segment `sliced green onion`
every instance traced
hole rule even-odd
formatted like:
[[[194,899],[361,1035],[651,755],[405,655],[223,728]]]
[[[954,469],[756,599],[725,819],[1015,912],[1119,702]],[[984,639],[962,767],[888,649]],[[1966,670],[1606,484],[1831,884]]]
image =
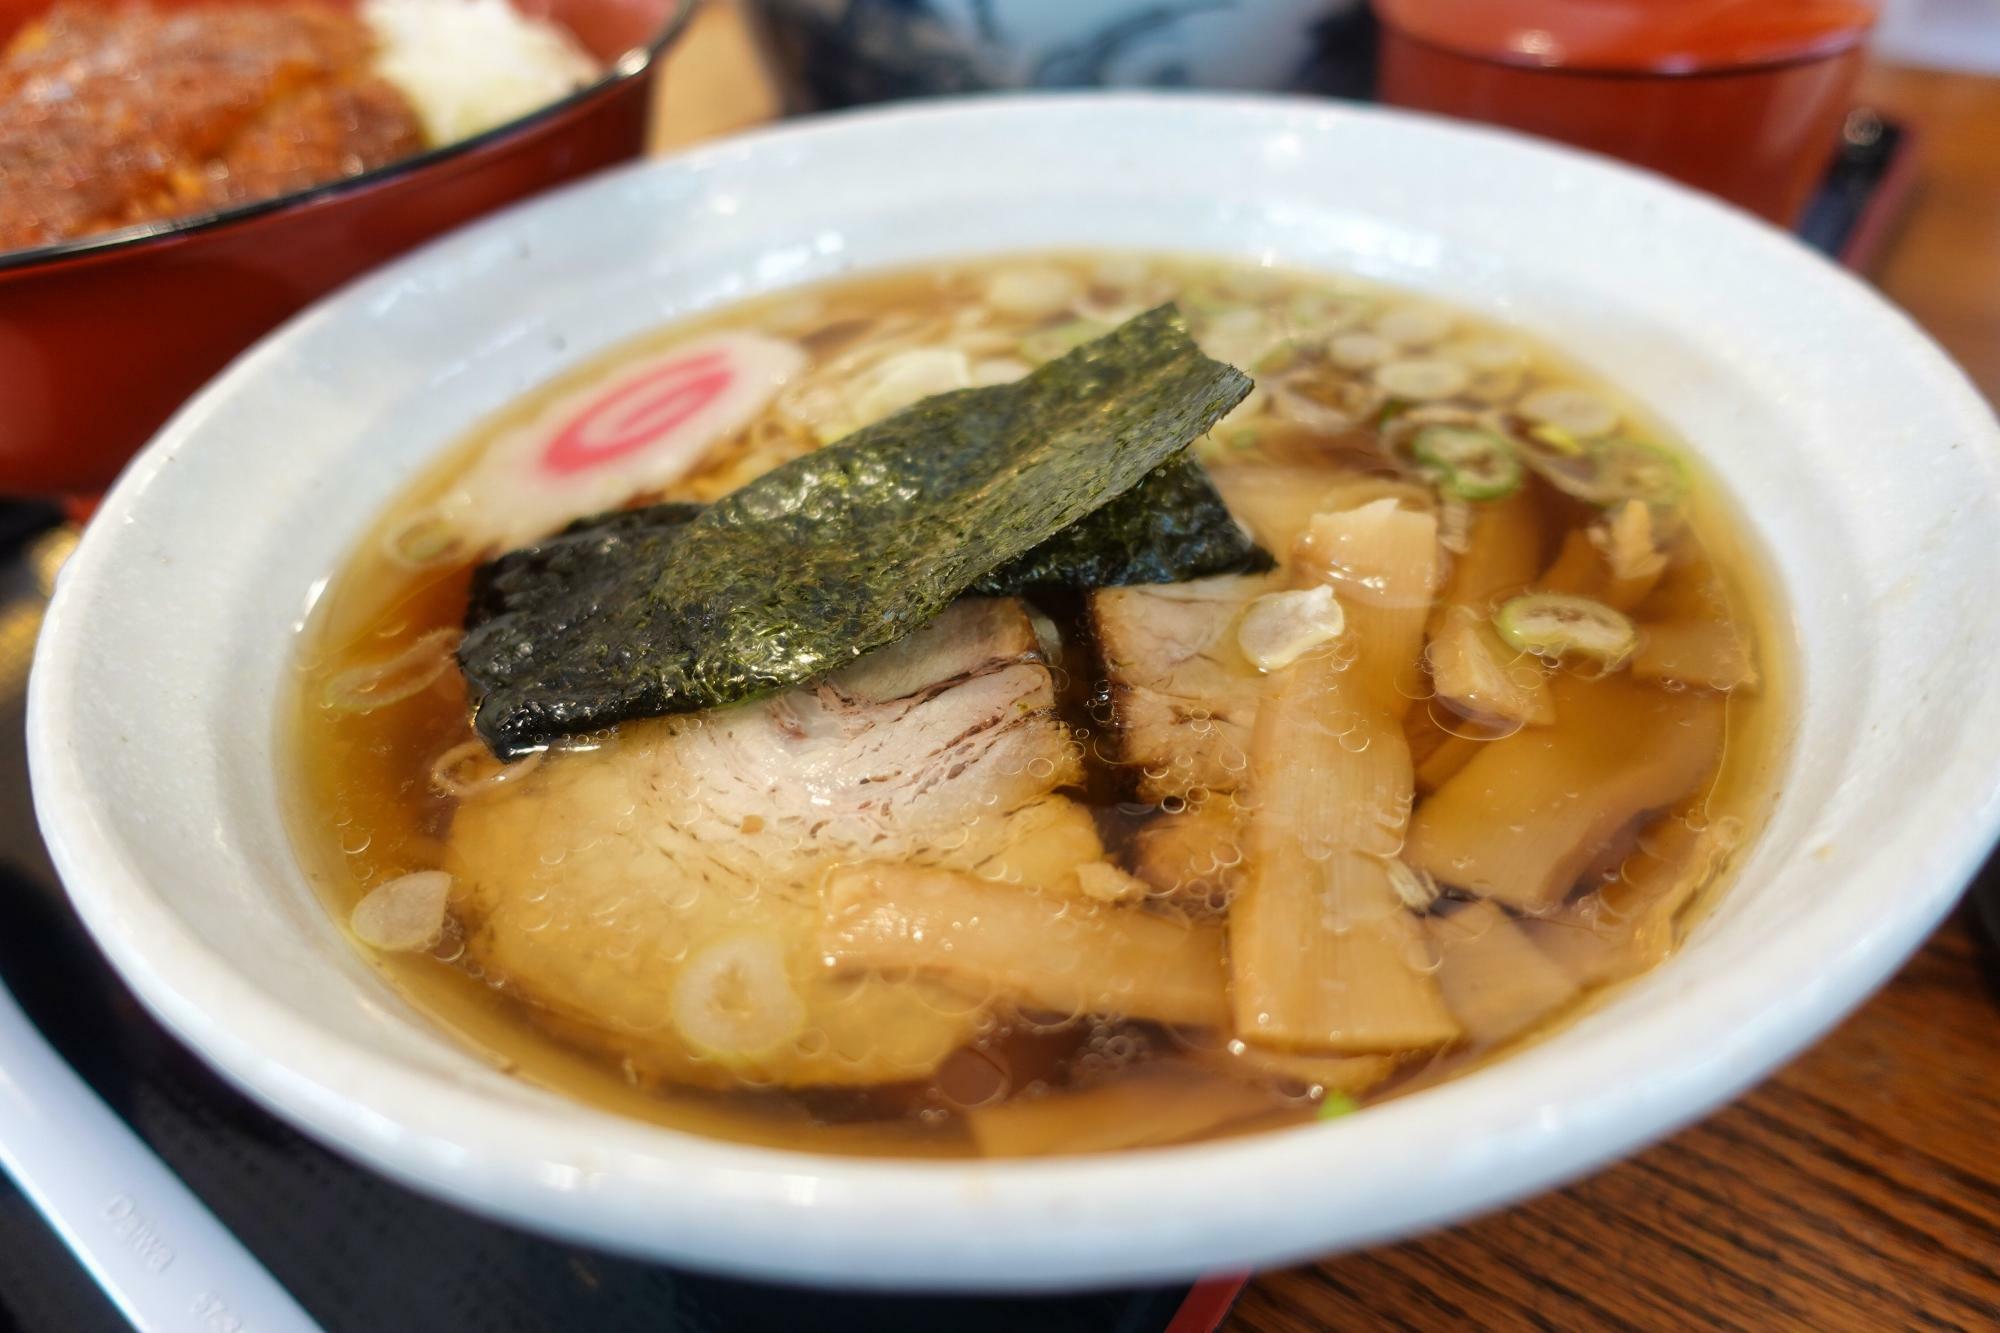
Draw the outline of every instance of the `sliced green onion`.
[[[1570,457],[1580,456],[1586,451],[1583,442],[1562,427],[1547,423],[1531,425],[1527,433],[1533,440],[1546,445],[1559,454]]]
[[[1443,344],[1437,349],[1436,354],[1460,363],[1475,374],[1517,370],[1525,363],[1526,353],[1520,345],[1507,339],[1494,337],[1462,337]]]
[[[1080,290],[1077,280],[1063,269],[1044,264],[1025,264],[1002,269],[988,280],[984,294],[986,304],[1007,316],[1019,319],[1043,319],[1062,312],[1079,296]]]
[[[1245,302],[1228,294],[1216,282],[1204,282],[1189,287],[1178,295],[1176,303],[1187,310],[1202,314],[1214,314],[1242,307]]]
[[[385,552],[397,563],[412,569],[425,569],[449,563],[463,554],[464,540],[447,518],[433,511],[425,510],[411,516],[391,531],[384,543]]]
[[[1603,442],[1591,451],[1597,465],[1599,484],[1608,495],[1607,504],[1637,499],[1657,507],[1669,507],[1679,502],[1687,492],[1688,480],[1683,461],[1671,451],[1649,443],[1625,438],[1616,438]]]
[[[1324,1093],[1315,1113],[1318,1120],[1324,1121],[1338,1119],[1354,1113],[1359,1110],[1359,1105],[1350,1095],[1329,1089]]]
[[[1531,429],[1523,442],[1522,459],[1552,486],[1566,494],[1596,506],[1610,508],[1636,498],[1657,509],[1672,509],[1687,492],[1687,475],[1681,459],[1670,451],[1652,444],[1622,437],[1582,443],[1545,425]]]
[[[1584,656],[1614,666],[1628,658],[1637,645],[1637,631],[1632,621],[1620,612],[1592,599],[1564,594],[1543,593],[1518,596],[1504,603],[1494,615],[1494,624],[1502,639],[1513,648],[1545,657]]]
[[[1259,374],[1276,374],[1288,369],[1300,360],[1300,350],[1295,340],[1287,339],[1274,345],[1253,363],[1252,370]]]
[[[1374,383],[1385,392],[1396,397],[1427,402],[1450,398],[1462,393],[1471,381],[1470,371],[1457,362],[1435,357],[1418,357],[1395,360],[1379,367],[1373,373]]]
[[[1251,602],[1238,626],[1237,639],[1240,651],[1259,671],[1270,672],[1287,668],[1307,653],[1340,636],[1345,628],[1344,612],[1328,584],[1318,584],[1308,589],[1295,589],[1264,594]]]
[[[1377,316],[1370,325],[1376,334],[1400,347],[1419,347],[1431,345],[1447,337],[1453,331],[1454,321],[1450,313],[1438,307],[1422,303],[1411,303],[1392,307]]]
[[[1430,425],[1416,432],[1411,449],[1419,463],[1439,474],[1440,484],[1448,493],[1460,499],[1476,501],[1498,500],[1514,493],[1522,483],[1522,466],[1507,441],[1492,432],[1472,427],[1448,425]]]
[[[682,1038],[696,1049],[722,1060],[748,1059],[767,1052],[794,1037],[805,1024],[807,1012],[792,982],[782,942],[766,932],[730,936],[707,945],[683,964],[672,986],[670,1019]]]
[[[1336,331],[1350,327],[1358,321],[1362,313],[1359,303],[1350,298],[1337,297],[1304,289],[1292,295],[1286,304],[1286,313],[1294,325],[1323,332]]]
[[[1283,293],[1290,284],[1288,279],[1279,272],[1259,267],[1225,269],[1216,279],[1216,287],[1226,295],[1250,302],[1272,302]]]
[[[1393,890],[1408,910],[1418,913],[1428,912],[1440,897],[1441,891],[1434,877],[1428,872],[1415,869],[1399,858],[1390,858],[1383,863]]]
[[[1342,333],[1333,339],[1329,346],[1330,355],[1336,364],[1348,370],[1365,370],[1385,362],[1395,353],[1394,345],[1376,334],[1359,331]]]
[[[1522,415],[1537,422],[1555,426],[1576,437],[1588,439],[1609,436],[1620,424],[1620,414],[1611,404],[1589,390],[1568,386],[1549,386],[1532,392],[1521,399],[1516,409]]]
[[[344,670],[329,678],[323,687],[322,704],[330,710],[347,713],[365,713],[400,703],[421,693],[442,677],[453,658],[461,632],[455,627],[444,627],[422,635],[390,659]]]
[[[453,877],[444,871],[430,870],[406,874],[373,888],[352,910],[348,924],[357,938],[374,949],[390,952],[413,952],[429,948],[442,935]]]
[[[1094,340],[1109,331],[1108,326],[1092,320],[1077,319],[1031,333],[1020,339],[1019,350],[1023,356],[1037,364],[1053,360],[1086,343]]]

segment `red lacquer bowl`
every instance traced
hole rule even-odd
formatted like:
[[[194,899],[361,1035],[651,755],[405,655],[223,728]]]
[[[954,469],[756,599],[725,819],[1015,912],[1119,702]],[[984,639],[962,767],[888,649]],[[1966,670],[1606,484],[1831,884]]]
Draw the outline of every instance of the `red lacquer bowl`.
[[[133,227],[33,249],[0,252],[0,495],[87,495],[101,490],[182,401],[254,340],[332,287],[426,239],[510,202],[639,154],[645,142],[652,81],[664,52],[684,26],[695,0],[520,0],[522,9],[554,18],[606,65],[603,78],[567,98],[481,135],[350,178],[221,212]],[[0,45],[45,4],[40,0],[0,0]]]

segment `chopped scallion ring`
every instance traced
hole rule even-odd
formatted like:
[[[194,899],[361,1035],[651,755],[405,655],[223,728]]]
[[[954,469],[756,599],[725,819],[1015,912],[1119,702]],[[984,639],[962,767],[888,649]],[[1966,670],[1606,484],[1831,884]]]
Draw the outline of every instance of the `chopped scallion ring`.
[[[1630,656],[1637,644],[1637,631],[1632,621],[1620,612],[1592,599],[1564,594],[1543,593],[1518,596],[1504,603],[1494,615],[1494,624],[1502,639],[1513,648],[1546,657],[1578,655],[1616,666]]]
[[[1474,501],[1498,500],[1514,493],[1522,483],[1522,467],[1510,445],[1498,435],[1479,428],[1449,425],[1430,425],[1417,432],[1412,443],[1412,454],[1421,465],[1438,474],[1440,487],[1456,498]]]
[[[1599,489],[1606,497],[1603,503],[1617,504],[1637,498],[1650,505],[1664,507],[1676,504],[1687,491],[1687,475],[1681,459],[1671,452],[1656,445],[1625,438],[1615,438],[1603,442],[1592,451],[1597,467]]]

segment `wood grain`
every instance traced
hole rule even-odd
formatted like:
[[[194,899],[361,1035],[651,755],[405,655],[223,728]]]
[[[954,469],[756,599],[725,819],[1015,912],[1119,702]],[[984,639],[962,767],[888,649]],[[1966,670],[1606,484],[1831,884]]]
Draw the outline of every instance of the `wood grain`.
[[[1883,65],[1868,69],[1861,83],[1860,96],[1887,116],[1912,124],[1917,134],[1917,182],[1908,214],[1891,239],[1874,276],[1884,293],[1905,308],[1953,354],[1989,399],[2000,402],[2000,79]]]
[[[1258,1277],[1225,1327],[1239,1333],[1321,1329],[1668,1329],[1689,1327],[1788,1330],[1988,1329],[2000,1326],[2000,1066],[1994,1054],[2000,1015],[1981,979],[1967,925],[1957,921],[1942,931],[1885,991],[1828,1039],[1732,1108],[1638,1156],[1557,1194],[1415,1241]]]
[[[1565,1190],[1418,1240],[1257,1277],[1224,1327],[1232,1333],[1304,1333],[1309,1330],[1563,1330],[1745,1329],[1837,1333],[1899,1329],[2000,1330],[2000,992],[1979,959],[1968,918],[1946,926],[1886,989],[1820,1045],[1732,1107],[1644,1153]],[[1961,361],[1989,398],[2000,399],[2000,80],[1876,66],[1864,78],[1862,98],[1920,130],[1919,185],[1881,260],[1877,281]],[[765,120],[776,105],[731,5],[712,3],[669,68],[656,124],[664,147]]]

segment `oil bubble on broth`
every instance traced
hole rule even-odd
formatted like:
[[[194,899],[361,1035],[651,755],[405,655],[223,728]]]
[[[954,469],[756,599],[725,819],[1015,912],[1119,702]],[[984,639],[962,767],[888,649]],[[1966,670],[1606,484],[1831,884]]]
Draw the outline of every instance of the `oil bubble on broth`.
[[[485,421],[383,515],[330,584],[298,646],[286,794],[295,841],[328,906],[399,991],[503,1069],[619,1112],[718,1137],[844,1153],[1013,1156],[1144,1147],[1297,1124],[1390,1100],[1537,1040],[1671,952],[1765,817],[1784,741],[1789,663],[1751,537],[1685,446],[1622,394],[1520,333],[1426,299],[1348,278],[1155,255],[1060,253],[945,264],[792,290],[647,335],[570,371]],[[698,711],[642,710],[606,729],[555,736],[508,762],[473,725],[485,687],[459,666],[482,616],[565,540],[597,568],[623,551],[704,551],[714,502],[811,455],[1045,389],[1166,302],[1177,305],[1207,384],[1250,382],[1191,447],[1182,489],[1218,496],[1229,571],[1181,578],[1144,563],[953,600],[892,643]],[[980,530],[938,556],[972,573],[993,533]],[[1158,541],[1157,515],[1114,529],[1110,498],[1082,522]]]

